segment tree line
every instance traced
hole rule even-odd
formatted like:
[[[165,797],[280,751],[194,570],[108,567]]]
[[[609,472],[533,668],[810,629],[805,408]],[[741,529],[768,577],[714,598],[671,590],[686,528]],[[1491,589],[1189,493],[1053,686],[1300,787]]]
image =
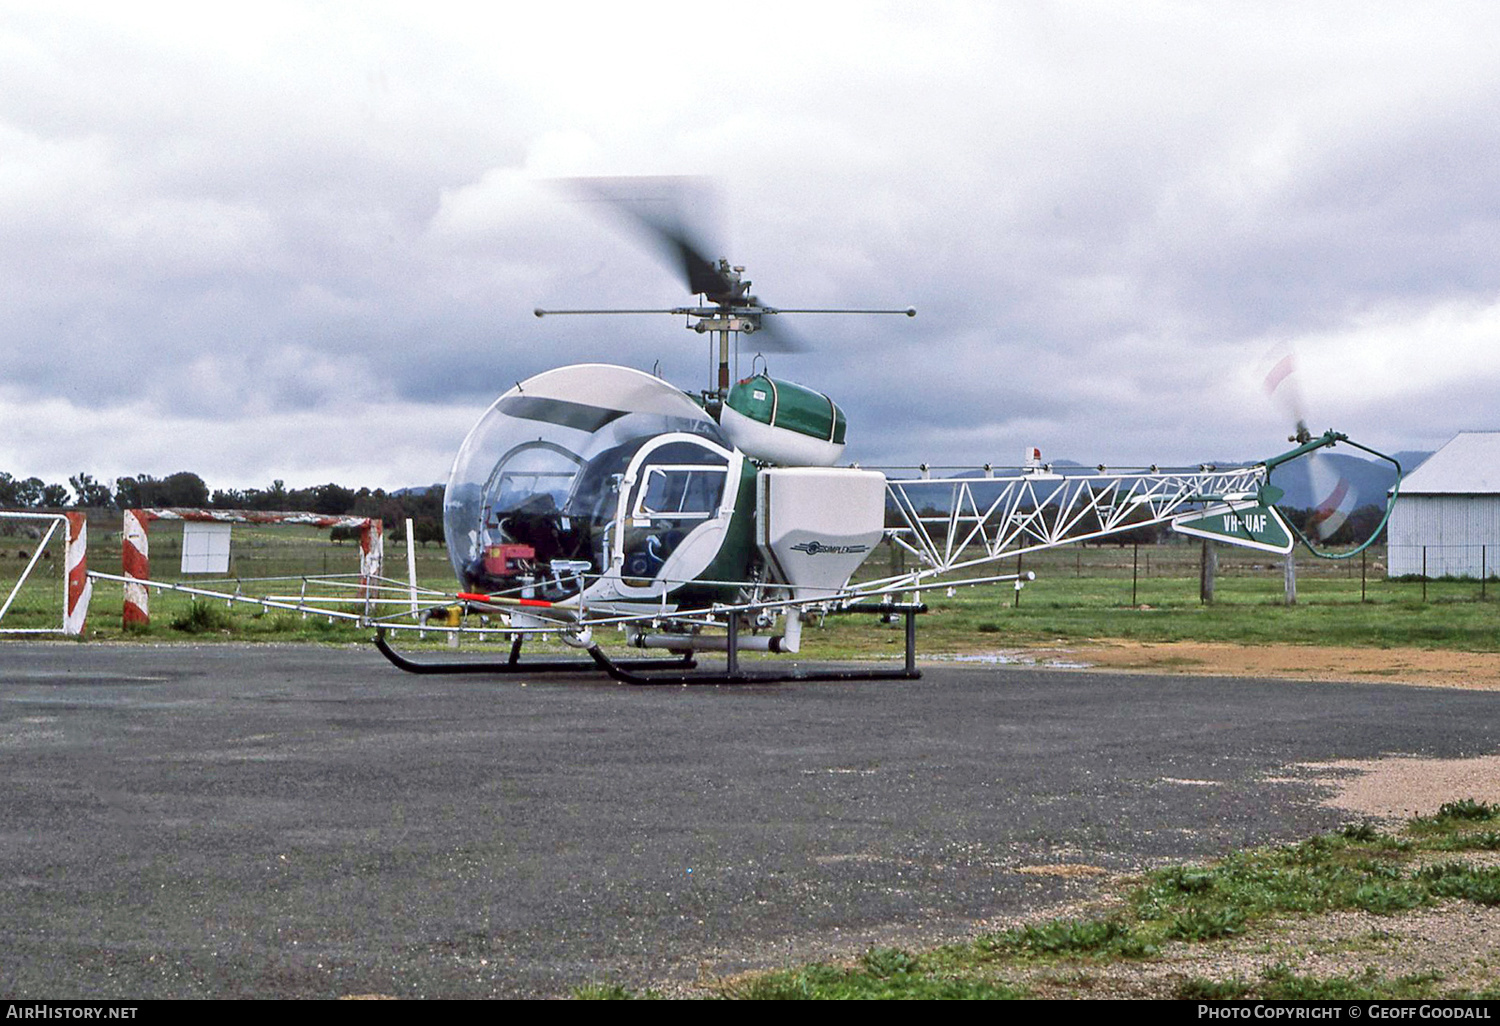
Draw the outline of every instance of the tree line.
[[[443,486],[389,493],[382,489],[354,489],[332,483],[289,490],[279,478],[266,488],[210,490],[200,475],[185,470],[159,478],[146,474],[119,478],[112,483],[102,482],[83,472],[71,477],[67,486],[45,482],[38,478],[19,479],[0,470],[0,509],[115,509],[181,507],[303,512],[323,514],[379,517],[389,530],[398,529],[408,517],[414,521],[414,535],[417,542],[442,541]]]

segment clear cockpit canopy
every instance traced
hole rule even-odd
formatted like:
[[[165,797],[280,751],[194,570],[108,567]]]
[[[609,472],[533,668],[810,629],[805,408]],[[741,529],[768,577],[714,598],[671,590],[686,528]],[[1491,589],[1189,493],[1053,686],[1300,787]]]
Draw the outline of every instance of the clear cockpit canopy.
[[[493,404],[467,436],[456,458],[445,495],[444,524],[450,560],[462,587],[489,592],[524,587],[552,601],[578,591],[588,575],[602,574],[608,565],[609,530],[617,513],[622,479],[633,456],[654,437],[671,432],[687,433],[729,447],[715,422],[688,396],[656,377],[629,368],[594,364],[559,368],[523,381]]]

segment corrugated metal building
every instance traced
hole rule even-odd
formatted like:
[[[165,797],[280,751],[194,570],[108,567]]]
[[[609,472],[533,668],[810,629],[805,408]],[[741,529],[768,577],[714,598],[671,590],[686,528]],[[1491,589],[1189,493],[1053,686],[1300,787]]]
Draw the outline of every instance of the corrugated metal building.
[[[1459,433],[1405,478],[1388,526],[1388,576],[1416,575],[1425,572],[1431,577],[1452,576],[1476,578],[1500,572],[1500,467],[1500,431]]]

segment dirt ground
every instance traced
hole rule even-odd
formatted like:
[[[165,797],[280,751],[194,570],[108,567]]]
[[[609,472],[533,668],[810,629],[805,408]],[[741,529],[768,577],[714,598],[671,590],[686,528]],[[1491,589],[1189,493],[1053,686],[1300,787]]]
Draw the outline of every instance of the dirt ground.
[[[1366,649],[1297,645],[1261,645],[1250,647],[1230,644],[1191,642],[1153,643],[1110,641],[1026,650],[1023,657],[1038,664],[1134,671],[1244,677],[1266,677],[1326,681],[1390,682],[1427,686],[1500,691],[1500,653],[1471,653],[1408,648]]]

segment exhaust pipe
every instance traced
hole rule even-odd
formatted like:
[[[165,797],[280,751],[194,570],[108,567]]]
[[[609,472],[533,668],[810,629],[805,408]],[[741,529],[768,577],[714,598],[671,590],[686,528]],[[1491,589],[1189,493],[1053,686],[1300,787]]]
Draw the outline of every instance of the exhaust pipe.
[[[695,634],[658,634],[636,633],[630,636],[628,644],[641,649],[666,649],[678,653],[705,651],[724,652],[728,650],[728,636]],[[797,612],[787,614],[784,636],[750,635],[737,637],[736,648],[739,651],[793,654],[799,652],[801,620]]]

